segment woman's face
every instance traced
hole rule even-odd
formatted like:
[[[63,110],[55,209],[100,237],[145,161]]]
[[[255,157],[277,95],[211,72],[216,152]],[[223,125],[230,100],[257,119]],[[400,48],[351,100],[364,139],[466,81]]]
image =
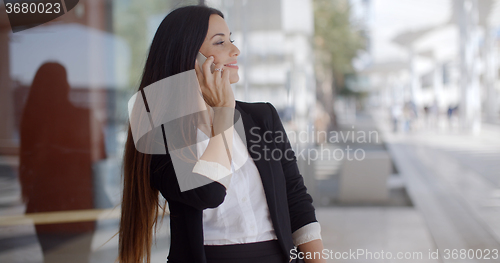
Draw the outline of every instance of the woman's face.
[[[239,79],[237,61],[237,57],[240,53],[240,50],[234,45],[230,39],[230,31],[224,19],[218,15],[212,14],[209,20],[209,26],[207,35],[199,51],[208,58],[210,56],[214,56],[214,64],[223,63],[223,70],[229,70],[230,75],[229,78],[231,84],[238,82]]]

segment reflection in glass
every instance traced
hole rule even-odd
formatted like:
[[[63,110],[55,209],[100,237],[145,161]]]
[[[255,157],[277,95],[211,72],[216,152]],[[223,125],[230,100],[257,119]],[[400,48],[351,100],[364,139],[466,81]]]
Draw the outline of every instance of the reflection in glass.
[[[26,213],[34,213],[71,210],[93,209],[93,195],[92,162],[105,158],[103,135],[99,134],[97,144],[93,145],[91,138],[91,127],[97,123],[90,110],[76,107],[70,102],[68,96],[70,88],[67,78],[66,70],[61,64],[54,62],[49,62],[44,64],[38,69],[32,84],[22,117],[20,132],[21,143],[19,176],[22,189],[23,200],[26,204]],[[50,262],[50,251],[67,242],[74,241],[78,242],[78,257],[72,257],[72,263],[78,258],[79,262],[88,262],[92,234],[95,228],[95,222],[85,222],[39,224],[35,225],[37,235],[44,254],[45,262]]]

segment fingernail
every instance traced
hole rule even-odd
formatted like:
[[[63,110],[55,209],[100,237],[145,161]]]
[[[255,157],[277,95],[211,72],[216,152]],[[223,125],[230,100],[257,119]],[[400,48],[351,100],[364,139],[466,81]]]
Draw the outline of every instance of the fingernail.
[[[213,56],[210,56],[210,58],[213,58]]]

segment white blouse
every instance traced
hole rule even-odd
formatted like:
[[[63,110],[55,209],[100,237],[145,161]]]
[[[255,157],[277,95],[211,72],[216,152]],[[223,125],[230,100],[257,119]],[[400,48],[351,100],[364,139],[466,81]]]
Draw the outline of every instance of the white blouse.
[[[192,172],[197,172],[221,183],[227,188],[227,193],[223,203],[216,208],[203,210],[204,245],[220,245],[258,242],[277,239],[273,226],[265,194],[259,172],[253,160],[248,154],[248,150],[235,130],[233,136],[233,157],[231,165],[232,176],[225,176],[231,172],[223,166],[217,163],[199,160]],[[313,222],[302,227],[292,234],[293,242],[295,246],[317,239],[321,239],[319,222]],[[197,146],[198,160],[207,148],[210,138],[198,128],[197,135],[198,141]]]

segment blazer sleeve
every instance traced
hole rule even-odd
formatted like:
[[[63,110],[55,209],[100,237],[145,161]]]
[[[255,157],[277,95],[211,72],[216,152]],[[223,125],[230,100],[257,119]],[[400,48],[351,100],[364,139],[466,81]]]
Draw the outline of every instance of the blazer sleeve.
[[[150,169],[150,182],[152,187],[159,190],[167,201],[176,201],[195,208],[201,210],[209,208],[216,208],[224,201],[226,194],[226,188],[222,183],[215,181],[196,188],[181,192],[170,155],[171,154],[165,154],[161,155],[153,154],[151,158]]]
[[[317,222],[315,214],[315,209],[312,204],[313,200],[311,196],[307,193],[307,189],[304,183],[303,178],[298,168],[295,154],[290,144],[284,128],[276,109],[272,104],[267,103],[271,109],[274,131],[274,140],[282,155],[281,163],[286,181],[287,197],[291,223],[291,229],[292,233],[306,225],[313,222]],[[281,136],[278,139],[277,136]]]

